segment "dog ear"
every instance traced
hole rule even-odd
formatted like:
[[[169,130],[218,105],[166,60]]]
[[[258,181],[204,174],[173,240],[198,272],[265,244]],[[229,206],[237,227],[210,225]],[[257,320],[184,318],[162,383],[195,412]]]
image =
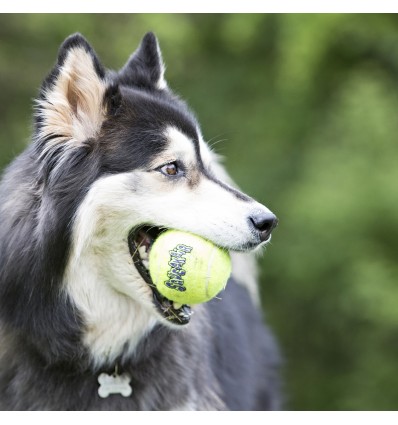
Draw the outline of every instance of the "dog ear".
[[[70,147],[81,145],[85,141],[96,136],[99,131],[107,113],[107,103],[105,99],[107,88],[105,81],[105,71],[94,51],[82,35],[74,34],[66,39],[60,48],[57,63],[42,85],[36,108],[36,128],[39,134],[39,139],[53,146],[57,146],[66,144]]]
[[[143,87],[149,89],[156,89],[161,90],[167,88],[167,84],[164,78],[165,67],[163,63],[162,56],[156,36],[152,32],[148,32],[143,38],[139,47],[132,55],[119,73],[119,80],[120,84],[130,86]]]

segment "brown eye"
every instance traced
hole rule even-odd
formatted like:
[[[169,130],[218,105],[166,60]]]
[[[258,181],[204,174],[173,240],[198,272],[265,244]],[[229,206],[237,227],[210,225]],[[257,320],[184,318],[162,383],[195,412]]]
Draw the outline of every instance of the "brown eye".
[[[166,164],[161,167],[160,170],[162,173],[163,174],[167,176],[177,176],[180,172],[179,168],[176,162],[171,162],[173,163]]]
[[[177,168],[175,164],[169,164],[165,166],[164,167],[164,172],[169,175],[176,175],[177,173]]]

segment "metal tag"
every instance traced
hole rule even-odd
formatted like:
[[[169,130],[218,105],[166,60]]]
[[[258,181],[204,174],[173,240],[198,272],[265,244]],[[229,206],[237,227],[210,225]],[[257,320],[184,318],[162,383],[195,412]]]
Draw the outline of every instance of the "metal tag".
[[[107,373],[101,373],[98,377],[98,382],[100,385],[98,389],[98,393],[101,398],[107,398],[111,394],[120,394],[124,397],[129,397],[132,393],[132,387],[130,386],[131,376],[127,373],[123,373],[119,375],[115,373],[109,376]]]

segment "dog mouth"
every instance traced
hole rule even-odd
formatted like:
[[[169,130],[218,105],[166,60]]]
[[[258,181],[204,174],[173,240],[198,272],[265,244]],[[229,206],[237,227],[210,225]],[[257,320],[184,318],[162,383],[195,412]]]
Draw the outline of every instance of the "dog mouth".
[[[153,302],[159,313],[169,322],[178,325],[185,325],[189,323],[191,316],[193,312],[190,306],[185,304],[180,304],[168,299],[159,292],[152,280],[149,271],[149,253],[154,242],[159,235],[168,229],[154,226],[145,225],[132,230],[128,237],[129,250],[134,264],[139,273],[146,283],[151,288],[153,295]]]

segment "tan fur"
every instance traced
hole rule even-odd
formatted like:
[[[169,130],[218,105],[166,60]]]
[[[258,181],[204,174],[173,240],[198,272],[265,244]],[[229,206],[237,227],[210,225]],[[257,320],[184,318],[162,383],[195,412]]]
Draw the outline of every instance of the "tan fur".
[[[70,50],[54,85],[46,92],[44,100],[39,100],[40,113],[43,120],[43,124],[40,130],[40,138],[45,138],[54,134],[60,136],[49,140],[44,154],[53,147],[63,143],[67,147],[74,147],[80,145],[86,140],[96,136],[100,129],[106,113],[103,101],[106,85],[96,73],[91,55],[80,46]]]

